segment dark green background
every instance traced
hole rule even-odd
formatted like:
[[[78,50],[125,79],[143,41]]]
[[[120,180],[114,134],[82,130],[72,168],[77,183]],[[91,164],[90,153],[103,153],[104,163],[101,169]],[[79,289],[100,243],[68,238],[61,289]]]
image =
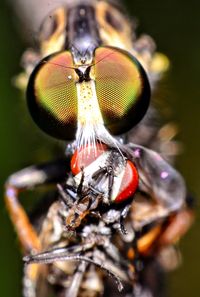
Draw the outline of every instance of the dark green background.
[[[200,26],[200,1],[196,0],[185,1],[177,0],[173,1],[147,0],[140,0],[130,1],[126,0],[129,13],[138,17],[139,23],[139,31],[147,33],[156,40],[159,51],[164,52],[170,59],[172,67],[162,83],[161,100],[165,101],[171,109],[170,117],[179,124],[179,133],[178,137],[184,145],[184,151],[177,161],[177,166],[185,177],[188,187],[197,196],[197,204],[200,193],[199,173],[200,161],[199,155],[200,145],[199,131],[200,127]],[[15,23],[12,14],[6,6],[5,1],[1,1],[0,6],[0,184],[1,188],[0,227],[0,297],[16,297],[21,296],[21,283],[22,263],[15,233],[6,213],[3,198],[3,184],[7,176],[13,172],[29,164],[51,158],[51,151],[55,149],[55,144],[37,130],[28,115],[24,102],[19,93],[11,84],[11,78],[20,71],[19,64],[20,57],[26,46],[16,29]],[[200,296],[200,286],[199,271],[200,259],[199,255],[200,247],[200,235],[197,209],[196,223],[180,244],[183,257],[183,265],[169,276],[169,296],[194,297]]]

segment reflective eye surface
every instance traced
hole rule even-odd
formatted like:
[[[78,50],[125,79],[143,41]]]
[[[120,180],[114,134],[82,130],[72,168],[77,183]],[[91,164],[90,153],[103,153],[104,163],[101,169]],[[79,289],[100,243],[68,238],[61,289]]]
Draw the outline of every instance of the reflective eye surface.
[[[28,107],[32,117],[38,126],[49,135],[59,139],[74,139],[77,125],[77,98],[75,82],[75,70],[68,67],[73,67],[73,60],[70,52],[66,51],[48,57],[40,62],[31,75],[27,90],[27,97]]]
[[[95,50],[93,64],[87,69],[91,69],[86,77],[83,76],[79,82],[86,80],[94,79],[96,87],[96,94],[105,125],[112,134],[121,134],[127,131],[138,123],[145,114],[149,104],[150,96],[150,86],[145,72],[137,60],[131,55],[125,51],[120,49],[109,47],[100,47]],[[58,139],[70,140],[75,138],[77,126],[78,102],[76,84],[77,80],[77,76],[70,51],[64,51],[49,56],[40,62],[36,67],[30,77],[27,89],[27,100],[29,110],[33,119],[40,128],[48,134]]]
[[[144,70],[138,61],[131,55],[127,52],[123,50],[110,47],[98,47],[95,52],[95,74],[97,97],[104,120],[105,125],[111,133],[116,134],[124,133],[137,124],[142,118],[146,112],[149,105],[150,97],[150,88],[147,76]]]

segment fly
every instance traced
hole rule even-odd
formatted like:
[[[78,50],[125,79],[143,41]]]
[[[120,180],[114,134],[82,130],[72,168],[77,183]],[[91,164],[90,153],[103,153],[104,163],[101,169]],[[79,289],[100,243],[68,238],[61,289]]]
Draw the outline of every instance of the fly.
[[[154,295],[147,272],[150,268],[159,278],[159,269],[153,264],[165,250],[172,252],[175,242],[189,229],[193,219],[193,213],[189,205],[183,178],[159,153],[152,150],[154,143],[151,138],[156,139],[157,151],[161,149],[162,139],[157,136],[159,128],[155,127],[153,121],[156,112],[153,107],[149,107],[151,93],[154,89],[155,84],[167,67],[167,59],[162,55],[155,52],[153,41],[147,35],[137,39],[132,33],[131,25],[115,2],[89,0],[84,3],[80,1],[66,2],[66,6],[59,7],[44,21],[40,31],[40,47],[38,51],[24,57],[25,72],[23,84],[26,88],[27,101],[30,114],[40,129],[54,138],[67,141],[65,159],[38,166],[31,166],[10,176],[6,184],[6,205],[25,253],[24,297],[49,296],[50,292],[57,296],[99,296],[103,294],[111,296],[109,275],[114,279],[123,296],[139,296],[137,292]],[[42,217],[38,216],[36,221],[33,225],[19,200],[19,192],[49,183],[58,184],[55,198],[42,207]],[[139,134],[137,143],[126,140],[136,138]],[[160,261],[160,267],[165,268],[165,263]],[[39,224],[39,232],[34,226]]]

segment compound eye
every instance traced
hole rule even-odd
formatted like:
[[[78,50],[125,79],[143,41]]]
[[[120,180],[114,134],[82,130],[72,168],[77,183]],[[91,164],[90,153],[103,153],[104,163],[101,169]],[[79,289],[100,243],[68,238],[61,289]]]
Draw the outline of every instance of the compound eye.
[[[75,82],[75,74],[71,52],[65,51],[50,56],[41,61],[36,67],[31,75],[27,89],[27,101],[29,110],[32,117],[36,124],[46,133],[58,139],[62,139],[67,140],[74,139],[76,131],[77,113],[77,98]]]
[[[146,112],[149,105],[150,97],[150,85],[146,73],[136,58],[127,52],[121,49],[110,47],[100,47],[95,50],[95,75],[97,96],[104,122],[109,131],[113,134],[121,134],[126,132],[138,123],[142,119]]]

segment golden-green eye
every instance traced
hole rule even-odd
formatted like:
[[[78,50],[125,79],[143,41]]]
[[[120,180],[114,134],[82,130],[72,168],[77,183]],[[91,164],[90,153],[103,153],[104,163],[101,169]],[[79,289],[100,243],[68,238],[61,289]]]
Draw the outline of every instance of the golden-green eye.
[[[65,51],[50,56],[41,61],[36,67],[31,75],[27,90],[27,97],[28,107],[32,117],[38,126],[49,135],[59,139],[73,139],[75,135],[77,124],[77,98],[75,80],[75,73],[71,52]]]
[[[58,139],[70,140],[75,138],[77,126],[78,106],[78,102],[76,84],[78,80],[79,84],[93,80],[95,81],[96,89],[96,94],[101,112],[105,125],[110,132],[114,134],[120,134],[127,131],[140,121],[146,112],[149,104],[150,94],[150,89],[148,80],[144,70],[137,60],[131,55],[125,51],[120,49],[109,47],[100,47],[95,50],[93,63],[90,65],[84,65],[84,71],[80,68],[74,66],[72,55],[69,51],[65,51],[51,55],[40,62],[36,67],[31,75],[27,90],[27,99],[29,110],[34,120],[39,127],[48,134]]]
[[[138,61],[132,55],[125,51],[117,48],[107,47],[98,47],[95,52],[95,75],[97,96],[104,122],[109,131],[115,134],[120,134],[126,132],[140,121],[146,112],[149,105],[150,95],[150,88],[147,76],[144,70]]]

